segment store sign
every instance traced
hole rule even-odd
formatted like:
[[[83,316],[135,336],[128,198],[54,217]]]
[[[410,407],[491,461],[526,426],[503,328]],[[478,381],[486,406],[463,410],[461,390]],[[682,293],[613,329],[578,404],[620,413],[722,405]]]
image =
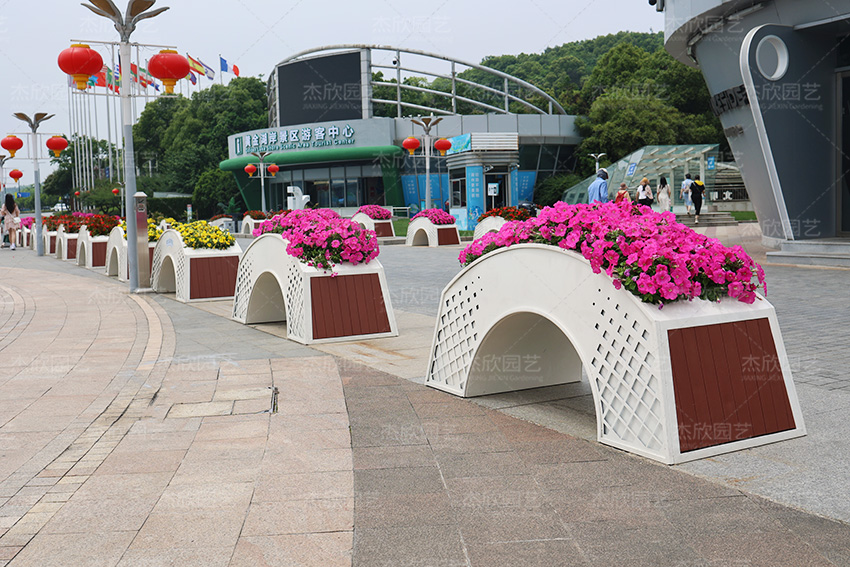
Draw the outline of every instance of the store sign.
[[[288,129],[283,128],[267,130],[235,137],[235,155],[241,155],[247,153],[263,151],[279,151],[351,145],[355,144],[355,131],[350,125],[346,125],[341,128],[335,125],[327,126],[313,126]]]
[[[717,117],[728,111],[745,106],[750,104],[744,84],[740,86],[728,89],[714,95],[710,99],[711,108]]]

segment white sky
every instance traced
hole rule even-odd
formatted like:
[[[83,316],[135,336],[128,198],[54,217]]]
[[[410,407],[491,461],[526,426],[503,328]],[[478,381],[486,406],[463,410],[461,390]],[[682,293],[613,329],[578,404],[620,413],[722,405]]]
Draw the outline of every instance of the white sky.
[[[159,0],[154,8],[170,6],[170,10],[150,20],[142,21],[131,37],[132,42],[174,45],[218,70],[218,54],[239,67],[242,76],[267,76],[276,62],[299,51],[330,44],[347,43],[378,44],[425,50],[476,63],[487,55],[538,53],[549,47],[625,30],[646,32],[663,30],[663,16],[644,0],[534,0],[509,3],[462,0],[434,0],[426,2],[371,0],[354,2],[302,0],[296,1],[264,0]],[[106,19],[94,15],[74,0],[0,0],[0,135],[24,132],[25,124],[12,117],[13,112],[32,114],[42,111],[57,114],[40,127],[40,132],[69,134],[69,117],[66,79],[56,63],[59,52],[70,45],[70,39],[117,41],[118,34]],[[16,159],[6,161],[4,182],[12,182],[7,173],[14,167],[24,172],[22,184],[32,184],[31,160]],[[42,162],[42,181],[52,168]],[[126,8],[126,1],[115,1],[123,12]]]

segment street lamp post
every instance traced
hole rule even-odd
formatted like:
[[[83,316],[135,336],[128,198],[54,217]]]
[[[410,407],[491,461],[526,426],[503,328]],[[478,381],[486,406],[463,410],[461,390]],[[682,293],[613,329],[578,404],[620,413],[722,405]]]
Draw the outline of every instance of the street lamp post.
[[[132,104],[130,96],[130,80],[131,48],[129,40],[139,21],[151,18],[169,9],[165,7],[148,12],[157,0],[130,0],[126,12],[123,16],[112,0],[89,0],[90,4],[81,4],[98,15],[110,19],[119,33],[120,91],[124,145],[124,187],[128,249],[129,287],[131,292],[136,292],[142,287],[150,287],[149,272],[147,281],[140,281],[139,266],[141,262],[148,262],[148,250],[138,246],[139,230],[136,221],[134,202],[134,196],[137,190],[136,186],[135,163],[132,128]]]
[[[0,153],[0,191],[0,195],[5,198],[6,188],[4,166],[5,163],[10,157]]]
[[[442,120],[442,117],[435,117],[434,116],[416,119],[411,119],[412,122],[422,127],[424,131],[424,153],[426,161],[426,199],[425,208],[428,209],[432,208],[431,193],[430,165],[431,153],[431,138],[430,133],[432,128]]]
[[[600,158],[607,155],[606,153],[592,153],[587,155],[595,159],[595,167],[594,174],[600,169],[599,164],[599,162]]]
[[[264,159],[273,152],[267,151],[261,151],[259,152],[252,152],[251,154],[259,159],[259,164],[261,187],[261,209],[266,214],[267,210],[265,192],[264,186],[265,174],[266,169],[264,165]]]
[[[29,125],[31,132],[31,138],[30,151],[32,156],[34,175],[34,201],[36,233],[36,248],[38,256],[44,256],[44,246],[42,238],[42,224],[41,205],[40,182],[40,174],[38,160],[37,130],[40,124],[55,115],[44,113],[35,113],[32,119],[24,113],[19,112],[12,114],[17,118],[25,122]]]

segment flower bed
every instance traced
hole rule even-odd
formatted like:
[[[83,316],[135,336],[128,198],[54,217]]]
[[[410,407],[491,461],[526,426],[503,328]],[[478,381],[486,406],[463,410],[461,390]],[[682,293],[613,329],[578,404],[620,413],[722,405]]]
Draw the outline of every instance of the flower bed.
[[[164,230],[165,229],[161,226],[164,221],[158,222],[152,218],[147,218],[148,240],[149,243],[154,243],[158,241]],[[122,230],[125,241],[127,237],[127,231],[126,220],[122,220],[118,225]],[[174,219],[165,219],[169,221]]]
[[[698,298],[713,301],[729,296],[745,303],[754,303],[758,286],[765,286],[763,269],[739,246],[725,247],[718,240],[701,235],[676,221],[671,212],[656,213],[647,207],[625,203],[618,204],[570,205],[560,202],[543,209],[537,217],[525,221],[506,224],[498,233],[488,233],[465,248],[459,255],[459,262],[465,266],[491,251],[521,243],[542,243],[578,252],[588,260],[595,273],[606,272],[617,289],[624,288],[647,303],[662,304],[678,300]]]
[[[34,217],[23,217],[25,218],[21,218],[21,227],[31,229],[34,225],[35,220]]]
[[[487,218],[494,217],[499,217],[509,221],[523,221],[531,218],[527,210],[516,207],[502,207],[489,210],[478,217],[477,221],[480,222]]]
[[[453,216],[440,209],[424,209],[415,215],[411,220],[412,221],[418,218],[425,217],[434,225],[448,225],[455,224],[456,220]]]
[[[235,244],[235,239],[232,234],[215,226],[211,225],[205,221],[198,221],[186,224],[178,223],[173,224],[172,228],[178,231],[181,235],[185,246],[195,249],[209,249],[224,250],[228,249]]]
[[[392,212],[389,210],[377,205],[363,205],[358,209],[357,214],[362,213],[374,220],[388,220],[392,218]]]
[[[379,252],[377,238],[373,231],[365,230],[357,223],[349,219],[340,218],[338,214],[329,209],[306,209],[293,211],[285,215],[278,215],[269,220],[262,222],[254,232],[254,237],[269,232],[280,234],[287,242],[287,252],[300,261],[319,269],[332,270],[335,265],[344,262],[354,265],[361,263],[367,263],[378,256]]]

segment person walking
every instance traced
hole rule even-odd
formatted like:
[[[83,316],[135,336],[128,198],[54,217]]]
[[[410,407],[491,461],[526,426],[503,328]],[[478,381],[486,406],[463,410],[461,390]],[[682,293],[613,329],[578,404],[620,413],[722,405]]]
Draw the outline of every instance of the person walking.
[[[691,208],[693,204],[691,196],[691,186],[693,182],[690,173],[687,173],[681,187],[681,193],[680,195],[686,207],[687,215],[691,215]]]
[[[631,198],[630,193],[627,186],[625,182],[621,183],[617,193],[615,197],[615,203],[620,203],[622,202],[631,203]]]
[[[670,211],[672,203],[671,200],[671,194],[670,187],[667,182],[666,177],[660,177],[656,192],[659,204],[663,212]]]
[[[636,194],[636,199],[639,204],[649,207],[653,204],[653,195],[650,186],[648,178],[643,178],[640,183],[637,189]]]
[[[705,185],[700,179],[700,175],[695,175],[694,180],[690,187],[691,198],[694,206],[695,216],[695,224],[699,224],[699,217],[705,191]]]
[[[6,193],[5,202],[0,210],[0,216],[3,220],[6,232],[9,234],[10,249],[16,249],[16,242],[17,230],[20,226],[20,212],[12,194]]]
[[[609,202],[608,189],[608,185],[607,181],[609,176],[607,170],[604,168],[600,168],[597,172],[597,179],[592,182],[588,189],[588,203],[592,204],[596,202],[603,203]]]

